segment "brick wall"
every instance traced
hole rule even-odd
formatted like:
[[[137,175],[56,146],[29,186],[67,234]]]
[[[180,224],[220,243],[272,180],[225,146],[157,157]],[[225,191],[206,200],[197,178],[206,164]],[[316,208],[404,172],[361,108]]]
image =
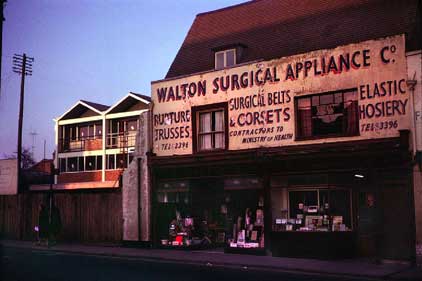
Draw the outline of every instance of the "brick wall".
[[[102,150],[102,140],[100,139],[95,139],[93,140],[86,140],[85,146],[85,150],[89,151],[96,150]]]
[[[105,174],[105,180],[108,181],[114,181],[118,180],[120,175],[121,175],[122,171],[120,170],[107,170]]]
[[[64,183],[81,182],[85,182],[102,181],[102,172],[100,171],[84,171],[86,172],[81,172],[63,173],[59,175],[58,174],[57,183]]]

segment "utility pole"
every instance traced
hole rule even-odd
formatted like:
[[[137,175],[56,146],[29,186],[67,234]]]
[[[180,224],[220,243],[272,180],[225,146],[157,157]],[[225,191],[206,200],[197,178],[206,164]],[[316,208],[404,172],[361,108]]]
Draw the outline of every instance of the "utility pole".
[[[18,190],[20,189],[21,181],[21,172],[22,150],[22,136],[23,120],[24,98],[24,90],[25,76],[32,75],[32,63],[35,58],[27,57],[26,54],[21,55],[15,54],[13,57],[13,71],[16,73],[21,74],[20,102],[19,115],[18,137],[17,156],[17,162]]]
[[[4,9],[5,3],[6,5],[7,0],[0,0],[0,98],[1,96],[1,71],[2,53],[2,41],[3,25],[3,21],[5,20],[3,11]]]

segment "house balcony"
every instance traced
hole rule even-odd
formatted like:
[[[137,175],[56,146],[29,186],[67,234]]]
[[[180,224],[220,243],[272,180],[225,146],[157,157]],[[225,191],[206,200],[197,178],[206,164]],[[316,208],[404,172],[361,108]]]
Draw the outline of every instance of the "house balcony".
[[[73,140],[69,139],[59,139],[59,151],[60,153],[67,152],[90,151],[97,150],[102,150],[102,140],[101,136],[97,137],[88,137],[86,138]]]
[[[122,148],[134,147],[136,143],[136,132],[129,132],[131,133],[125,132],[127,133],[112,133],[107,135],[106,144],[106,148],[108,149],[115,148],[124,149]]]

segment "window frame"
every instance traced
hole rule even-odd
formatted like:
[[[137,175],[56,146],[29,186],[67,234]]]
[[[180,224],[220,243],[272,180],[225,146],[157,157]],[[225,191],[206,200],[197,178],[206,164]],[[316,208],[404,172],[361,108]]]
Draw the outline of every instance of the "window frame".
[[[228,115],[228,105],[227,101],[222,103],[210,104],[211,105],[196,106],[191,108],[192,114],[192,139],[193,153],[211,153],[217,151],[224,151],[228,150],[229,145],[228,132],[229,128]],[[224,139],[223,143],[224,147],[222,148],[216,148],[208,149],[204,150],[199,148],[199,124],[200,120],[199,115],[202,113],[220,111],[221,109],[223,112],[223,131]]]
[[[301,136],[299,132],[301,128],[299,113],[299,100],[307,98],[311,99],[310,100],[311,114],[311,131],[313,130],[312,121],[313,117],[312,112],[312,98],[316,97],[320,97],[326,95],[333,95],[333,99],[335,100],[335,94],[341,93],[342,95],[343,110],[342,114],[344,117],[344,110],[345,110],[344,106],[345,102],[344,98],[347,93],[354,92],[356,93],[356,102],[359,107],[358,99],[359,101],[358,94],[358,88],[348,88],[350,89],[345,89],[327,92],[309,95],[299,96],[295,97],[294,103],[295,107],[295,141],[307,140],[320,139],[340,137],[349,137],[360,136],[359,125],[359,112],[357,108],[356,117],[357,122],[356,125],[356,133],[352,134],[345,132],[345,128],[342,126],[342,132],[337,133],[325,134],[313,134],[310,136]]]
[[[331,196],[330,192],[341,191],[345,192],[347,195],[349,203],[349,210],[350,228],[351,232],[356,230],[354,214],[355,212],[353,202],[353,193],[351,188],[344,187],[340,186],[314,186],[312,187],[293,187],[287,188],[287,215],[288,219],[291,219],[291,215],[290,210],[291,206],[290,197],[290,193],[295,192],[317,192],[317,197],[318,207],[321,208],[320,199],[320,191],[329,193],[329,205],[331,209],[330,195]]]
[[[237,65],[237,52],[236,48],[230,48],[228,49],[223,50],[219,51],[216,51],[214,54],[214,66],[215,70],[220,70],[225,68],[230,67]],[[227,65],[227,54],[232,51],[234,52],[234,61],[233,65]],[[219,54],[223,54],[223,66],[221,67],[217,67],[217,57]]]

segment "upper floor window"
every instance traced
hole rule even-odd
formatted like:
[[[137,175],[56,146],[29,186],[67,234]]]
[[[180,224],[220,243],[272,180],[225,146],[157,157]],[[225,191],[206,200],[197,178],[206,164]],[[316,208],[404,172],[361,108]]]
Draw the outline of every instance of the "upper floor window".
[[[210,107],[201,107],[193,108],[195,116],[192,122],[196,122],[195,127],[195,141],[196,151],[206,151],[215,150],[226,149],[227,131],[227,104],[220,104]]]
[[[236,64],[236,49],[229,49],[227,50],[219,51],[215,53],[215,69],[217,70],[232,66]]]
[[[359,123],[358,116],[357,90],[355,89],[298,98],[296,101],[297,107],[297,134],[298,138],[322,137],[331,136],[351,136],[359,134],[358,127]]]

